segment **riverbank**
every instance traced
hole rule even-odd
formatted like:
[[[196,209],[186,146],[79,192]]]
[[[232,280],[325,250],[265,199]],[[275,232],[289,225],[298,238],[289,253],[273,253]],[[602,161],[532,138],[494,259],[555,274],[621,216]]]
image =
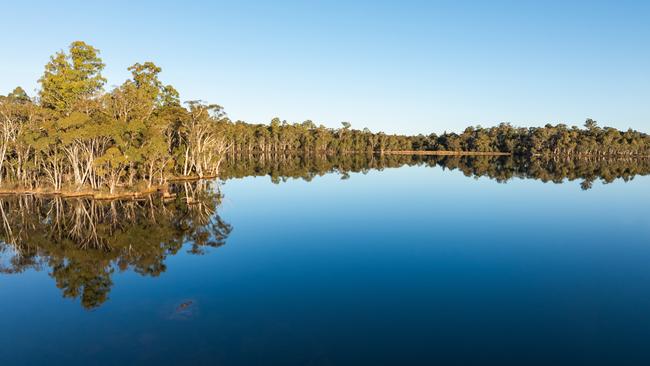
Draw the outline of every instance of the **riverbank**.
[[[167,184],[159,185],[155,185],[142,189],[131,191],[127,190],[113,193],[108,192],[96,191],[86,189],[82,190],[55,190],[43,188],[30,189],[26,188],[16,188],[6,189],[0,188],[0,196],[8,196],[31,195],[47,197],[76,198],[87,198],[95,200],[116,200],[139,199],[155,194],[160,194],[163,199],[170,199],[175,197],[175,194],[169,192],[169,183],[192,182],[204,179],[214,179],[218,177],[217,175],[211,175],[209,176],[177,176],[167,179]]]
[[[37,195],[35,196],[72,198],[88,198],[96,200],[109,200],[132,199],[136,199],[159,193],[164,197],[169,197],[171,196],[163,186],[155,186],[147,189],[131,192],[121,192],[113,193],[97,191],[83,190],[78,191],[72,190],[65,190],[37,189],[26,189],[22,188],[8,189],[0,189],[0,196]]]

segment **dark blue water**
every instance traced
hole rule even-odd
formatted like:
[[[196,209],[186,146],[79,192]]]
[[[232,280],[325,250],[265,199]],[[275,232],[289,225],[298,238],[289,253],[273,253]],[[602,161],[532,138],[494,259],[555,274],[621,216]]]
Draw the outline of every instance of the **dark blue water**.
[[[166,259],[166,270],[156,278],[116,269],[108,300],[94,309],[85,309],[75,298],[63,298],[47,264],[18,274],[0,275],[0,365],[163,364],[283,365],[434,364],[613,364],[650,365],[650,177],[638,177],[630,182],[596,183],[586,192],[575,182],[554,184],[515,179],[504,185],[485,178],[471,179],[459,172],[425,167],[405,167],[352,175],[347,181],[332,173],[310,181],[292,180],[276,185],[265,177],[229,180],[221,187],[224,197],[218,214],[234,228],[224,245],[197,256],[182,250]],[[186,310],[178,307],[189,302]]]

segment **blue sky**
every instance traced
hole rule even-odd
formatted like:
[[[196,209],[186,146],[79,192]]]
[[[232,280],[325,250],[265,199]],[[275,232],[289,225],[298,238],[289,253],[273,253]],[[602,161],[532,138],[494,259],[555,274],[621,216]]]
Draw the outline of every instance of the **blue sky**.
[[[4,94],[20,84],[32,95],[49,56],[75,40],[83,40],[100,49],[107,66],[104,73],[112,86],[122,83],[128,76],[127,67],[136,62],[153,61],[163,68],[162,81],[175,85],[184,100],[199,99],[223,105],[231,118],[265,123],[275,116],[294,122],[308,119],[334,127],[347,120],[356,128],[368,127],[376,131],[411,133],[458,131],[470,124],[488,126],[504,121],[523,126],[551,123],[582,124],[588,116],[605,125],[650,131],[650,2],[640,1],[340,1],[177,1],[114,1],[108,2],[74,1],[24,1],[2,6],[3,45],[0,60],[0,92]]]

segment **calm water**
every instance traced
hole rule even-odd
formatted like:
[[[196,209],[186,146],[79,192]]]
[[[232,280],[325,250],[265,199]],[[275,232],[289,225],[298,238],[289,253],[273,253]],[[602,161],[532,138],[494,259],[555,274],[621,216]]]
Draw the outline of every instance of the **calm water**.
[[[0,275],[0,365],[155,364],[294,365],[365,364],[650,364],[650,176],[638,176],[630,181],[617,180],[608,185],[595,181],[589,190],[581,190],[580,180],[556,184],[530,179],[512,179],[505,185],[485,176],[473,179],[460,171],[422,165],[404,167],[345,174],[325,174],[310,181],[291,179],[276,185],[267,177],[231,178],[219,187],[223,197],[211,195],[195,198],[201,207],[159,203],[93,207],[88,203],[23,202],[28,218],[18,219],[20,203],[5,203],[5,219],[12,222],[14,238],[23,234],[22,258],[6,243],[1,262],[5,273]],[[52,206],[70,217],[93,211],[99,239],[81,239],[67,226],[55,234],[43,234],[54,226]],[[31,229],[14,224],[32,219],[43,221]]]

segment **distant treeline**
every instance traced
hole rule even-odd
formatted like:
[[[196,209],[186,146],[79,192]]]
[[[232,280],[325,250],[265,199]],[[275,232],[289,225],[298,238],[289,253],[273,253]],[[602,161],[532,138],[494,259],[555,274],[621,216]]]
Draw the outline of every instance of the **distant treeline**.
[[[250,124],[239,121],[226,125],[227,140],[232,144],[231,153],[270,153],[309,152],[331,154],[369,152],[412,151],[497,152],[523,156],[543,155],[550,156],[650,156],[650,135],[633,130],[621,131],[610,127],[600,128],[594,120],[586,119],[585,128],[571,127],[561,124],[554,126],[549,124],[543,127],[518,128],[506,123],[491,128],[469,127],[459,134],[451,133],[409,136],[372,133],[367,129],[359,130],[351,128],[350,124],[344,122],[341,128],[335,129],[317,126],[311,121],[291,124],[274,118],[269,125],[261,124]]]
[[[574,126],[570,127],[563,124],[554,125],[548,124],[544,127],[516,128],[506,122],[492,128],[467,127],[462,134],[448,133],[437,136],[433,134],[429,136],[417,136],[412,138],[413,149],[418,150],[477,151],[482,152],[505,152],[521,156],[532,156],[536,155],[574,157],[619,156],[650,156],[650,135],[633,130],[621,131],[611,127],[599,128],[595,120],[587,119],[583,129]]]
[[[592,157],[650,156],[650,136],[640,132],[598,127],[595,121],[588,119],[583,129],[561,125],[532,128],[517,128],[505,123],[491,128],[469,127],[461,134],[451,133],[410,136],[388,134],[355,129],[345,121],[340,128],[330,128],[311,122],[291,123],[275,118],[268,124],[253,124],[229,120],[221,106],[195,101],[182,103],[174,86],[163,84],[159,79],[160,68],[151,62],[137,63],[128,68],[133,77],[109,91],[103,90],[106,80],[101,73],[104,66],[97,49],[83,42],[72,42],[68,50],[56,53],[45,66],[37,96],[31,97],[19,86],[6,96],[0,96],[0,187],[39,191],[85,190],[114,192],[120,189],[144,188],[164,184],[171,178],[216,176],[225,155],[250,154],[339,154],[421,150],[500,152],[521,156]]]

